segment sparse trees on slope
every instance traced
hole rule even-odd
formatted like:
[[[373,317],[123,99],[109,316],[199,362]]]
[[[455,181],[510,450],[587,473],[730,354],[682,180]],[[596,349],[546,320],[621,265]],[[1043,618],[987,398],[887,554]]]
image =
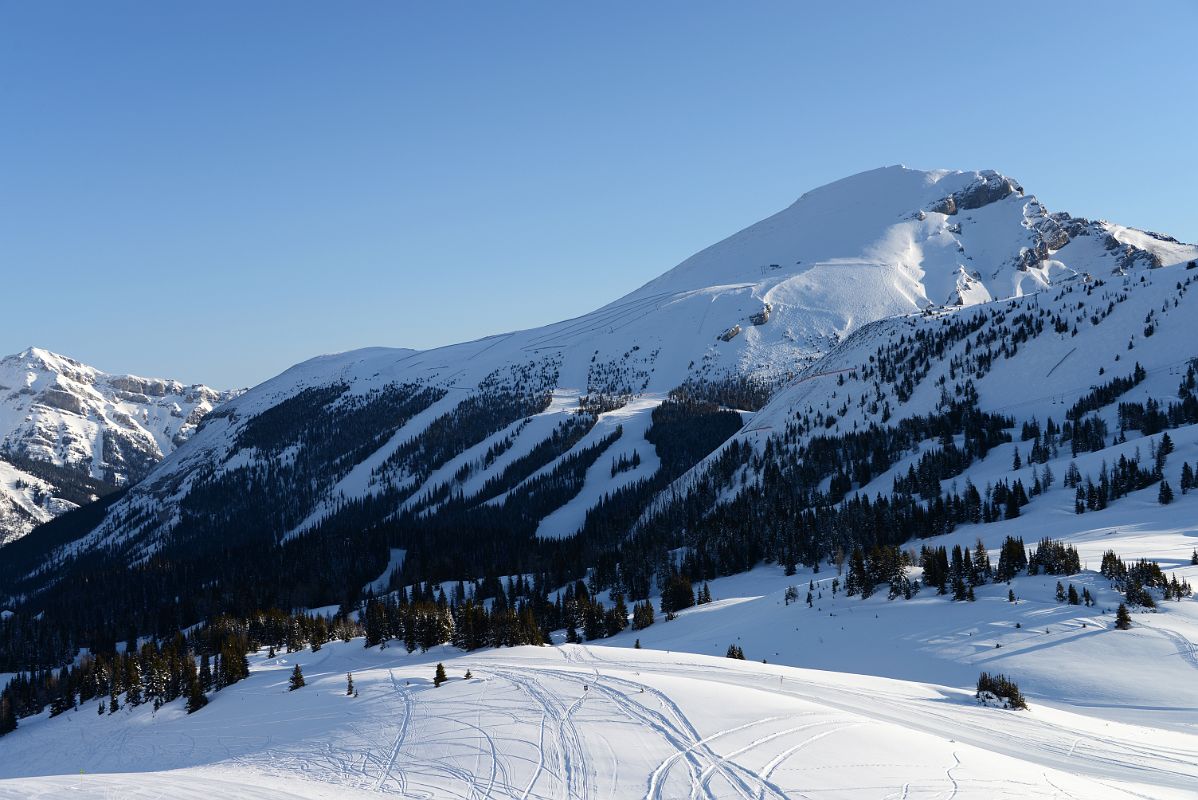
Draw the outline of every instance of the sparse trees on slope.
[[[294,691],[305,686],[306,685],[300,664],[296,664],[291,675],[289,682],[289,691]]]
[[[1126,630],[1130,629],[1132,625],[1130,613],[1125,603],[1120,603],[1116,613],[1116,622],[1115,627],[1120,630]]]

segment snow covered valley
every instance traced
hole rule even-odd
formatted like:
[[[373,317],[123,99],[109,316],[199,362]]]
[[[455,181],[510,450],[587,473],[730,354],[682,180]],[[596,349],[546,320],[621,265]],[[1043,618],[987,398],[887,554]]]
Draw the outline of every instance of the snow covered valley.
[[[1060,579],[1088,589],[1096,601],[1092,608],[1054,600],[1055,575],[1027,576],[978,588],[975,602],[955,602],[929,588],[909,600],[831,596],[835,570],[786,576],[776,564],[710,582],[713,601],[593,644],[462,651],[447,646],[407,654],[401,641],[367,649],[361,638],[272,657],[264,649],[251,656],[251,677],[214,694],[208,707],[188,716],[182,698],[154,712],[148,704],[97,715],[95,701],[50,720],[47,713],[26,720],[0,744],[0,797],[356,797],[376,794],[433,798],[685,797],[796,798],[1191,798],[1198,780],[1198,611],[1191,598],[1134,615],[1131,630],[1114,630],[1113,608],[1121,598],[1093,568],[1108,548],[1126,557],[1152,557],[1181,579],[1198,580],[1198,567],[1189,563],[1198,534],[1191,526],[1198,498],[1187,496],[1162,513],[1146,498],[1133,498],[1097,516],[1040,511],[1018,520],[966,528],[928,544],[972,543],[980,531],[995,549],[1004,535],[1055,526],[1055,535],[1078,546],[1086,570]],[[979,706],[972,684],[982,669],[1016,677],[1031,706],[1026,712]],[[298,663],[308,685],[288,692],[288,677]],[[450,680],[438,688],[432,682],[436,663],[443,663]],[[745,661],[723,657],[733,642],[744,650]],[[357,696],[346,696],[347,672],[352,674]],[[798,602],[784,600],[790,585],[800,589]],[[812,607],[803,599],[814,581]],[[1171,526],[1136,523],[1148,517]]]

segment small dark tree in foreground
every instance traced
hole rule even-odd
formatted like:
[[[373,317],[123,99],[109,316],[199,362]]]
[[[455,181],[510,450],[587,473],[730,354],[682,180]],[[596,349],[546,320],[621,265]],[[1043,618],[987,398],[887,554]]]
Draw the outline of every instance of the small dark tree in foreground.
[[[186,712],[190,714],[194,713],[207,705],[209,701],[203,690],[201,683],[198,680],[191,683],[188,688],[188,692],[186,704]]]
[[[7,692],[0,693],[0,737],[16,729],[18,724],[16,714]]]
[[[731,644],[725,656],[733,659],[744,660],[745,658],[743,651],[737,644]]]
[[[347,673],[347,696],[352,696],[355,690],[354,685],[352,673]]]
[[[434,686],[439,688],[440,685],[448,680],[444,667],[442,663],[437,663],[434,679]]]
[[[1132,626],[1130,614],[1125,603],[1120,603],[1117,610],[1115,627],[1120,630],[1128,630]]]
[[[983,671],[978,679],[976,696],[980,701],[984,699],[986,695],[990,695],[1001,700],[1005,700],[1008,706],[1013,709],[1027,709],[1027,704],[1017,685],[1012,681],[1001,674],[992,675]]]
[[[305,680],[300,665],[296,664],[289,681],[289,691],[293,691],[305,686]]]

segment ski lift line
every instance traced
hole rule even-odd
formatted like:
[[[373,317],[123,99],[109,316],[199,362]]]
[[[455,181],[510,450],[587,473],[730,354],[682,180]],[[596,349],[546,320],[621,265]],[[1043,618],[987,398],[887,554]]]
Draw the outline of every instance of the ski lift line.
[[[564,327],[557,330],[547,332],[541,336],[533,339],[530,344],[538,344],[556,337],[575,333],[580,326],[585,330],[598,327],[630,311],[634,312],[645,305],[649,305],[676,294],[672,292],[665,292],[622,303],[605,309],[558,323]]]
[[[543,346],[556,340],[568,339],[594,332],[614,323],[625,317],[643,310],[645,305],[623,309],[618,313],[589,319],[587,327],[572,326],[567,329],[543,336],[533,340],[521,349],[529,350],[539,346]],[[646,314],[658,310],[661,305],[657,305],[635,318],[638,319]]]
[[[588,328],[562,333],[555,338],[570,338],[594,332],[609,325],[606,333],[610,334],[661,309],[660,304],[647,309],[643,306],[625,310],[620,314],[597,323]],[[545,345],[555,337],[551,337],[531,343],[521,349],[527,351],[531,351],[543,346],[562,347],[568,346],[564,343],[555,345]]]
[[[824,371],[807,375],[802,375],[784,385],[783,389],[788,389],[808,381],[823,377],[826,377],[834,375],[859,372],[857,367],[852,368]]]
[[[466,360],[473,360],[483,353],[485,353],[499,344],[510,339],[513,334],[509,333],[496,336],[494,341],[470,355]]]
[[[988,409],[993,412],[998,412],[1054,398],[1059,398],[1059,402],[1063,402],[1066,397],[1080,396],[1084,392],[1091,391],[1096,387],[1095,383],[1084,387],[1073,387],[1046,395],[1019,401],[1001,406]],[[1174,369],[1181,365],[1187,364],[1196,359],[1192,356],[1176,361],[1145,370],[1146,375],[1155,374]]]
[[[1046,374],[1045,377],[1049,377],[1063,362],[1077,350],[1076,346],[1063,356]]]

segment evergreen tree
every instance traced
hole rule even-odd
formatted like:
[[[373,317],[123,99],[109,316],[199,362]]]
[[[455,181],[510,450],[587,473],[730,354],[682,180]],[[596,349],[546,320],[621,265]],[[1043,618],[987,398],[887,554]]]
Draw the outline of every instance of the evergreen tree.
[[[1115,627],[1120,630],[1126,630],[1130,629],[1132,625],[1129,611],[1125,603],[1120,603],[1117,610]]]
[[[1162,480],[1161,483],[1158,495],[1158,502],[1162,505],[1168,505],[1173,501],[1174,497],[1173,491],[1170,486],[1167,480]]]
[[[434,679],[434,686],[438,688],[440,685],[448,680],[443,664],[439,662],[436,667]]]
[[[198,677],[201,688],[204,692],[209,691],[213,688],[213,677],[209,655],[205,652],[202,656]]]
[[[728,658],[740,660],[746,660],[742,649],[737,644],[731,644],[728,649],[726,656]]]
[[[354,695],[355,690],[352,672],[349,673],[347,673],[347,689],[346,693],[348,697]]]
[[[0,737],[16,729],[18,724],[16,715],[10,695],[7,689],[2,693],[0,693]]]
[[[1012,709],[1027,709],[1027,703],[1020,690],[1014,682],[1002,675],[992,675],[983,671],[978,679],[976,696],[980,701],[985,693],[1000,698],[1005,698]]]
[[[190,714],[194,713],[207,705],[209,701],[203,690],[198,677],[194,680],[190,681],[187,690],[186,712]]]
[[[1073,584],[1069,583],[1067,592],[1068,602],[1071,605],[1079,605],[1081,601],[1079,596]]]
[[[305,686],[306,685],[302,670],[299,664],[296,664],[289,680],[289,691],[294,691]]]

